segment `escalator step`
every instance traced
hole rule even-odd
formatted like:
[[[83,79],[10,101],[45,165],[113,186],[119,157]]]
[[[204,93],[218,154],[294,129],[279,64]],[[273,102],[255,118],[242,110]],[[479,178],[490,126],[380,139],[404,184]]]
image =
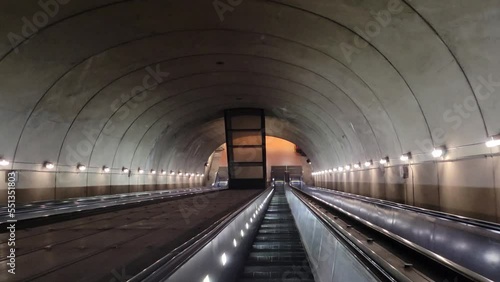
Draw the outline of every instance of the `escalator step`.
[[[284,233],[286,234],[261,234],[257,235],[256,239],[254,240],[259,241],[299,241],[300,243],[300,237],[297,237],[296,234],[288,234]]]
[[[314,282],[314,280],[312,279],[305,279],[291,278],[287,279],[285,278],[275,278],[271,279],[265,278],[245,278],[238,281],[243,282],[299,282],[297,281],[304,282]]]
[[[255,265],[304,265],[308,264],[306,256],[304,252],[282,252],[284,251],[278,252],[266,252],[253,252],[249,255],[246,266]]]
[[[294,223],[292,222],[287,222],[283,223],[263,223],[260,228],[285,228],[296,229],[296,227]]]
[[[240,282],[296,282],[301,281],[310,282],[314,282],[314,280],[309,263],[307,259],[307,255],[302,244],[299,233],[286,198],[283,188],[277,188],[267,209],[251,248],[241,276]]]
[[[290,278],[301,279],[312,279],[313,277],[309,266],[303,267],[300,265],[287,265],[285,266],[246,266],[243,273],[243,278],[279,278],[286,279],[284,278],[292,279]]]
[[[297,234],[297,232],[296,230],[286,229],[261,229],[257,232],[260,234]]]

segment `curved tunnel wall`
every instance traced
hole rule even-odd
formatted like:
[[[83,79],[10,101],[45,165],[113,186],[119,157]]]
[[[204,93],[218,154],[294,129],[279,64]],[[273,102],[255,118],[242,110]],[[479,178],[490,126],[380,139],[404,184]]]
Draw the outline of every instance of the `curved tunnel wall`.
[[[498,208],[500,204],[499,200],[498,173],[500,169],[500,158],[484,156],[476,158],[465,159],[457,161],[444,161],[409,164],[407,174],[402,165],[388,165],[337,173],[326,173],[313,176],[315,180],[315,185],[356,194],[388,200],[464,216],[495,222],[500,222],[500,216]]]
[[[132,169],[202,172],[204,162],[221,142],[220,120],[223,109],[242,107],[262,107],[275,122],[268,134],[289,140],[305,150],[317,171],[390,156],[390,167],[359,172],[326,180],[316,177],[318,184],[370,195],[450,211],[499,218],[498,148],[486,148],[484,141],[500,133],[500,102],[499,9],[497,0],[465,1],[392,0],[354,2],[346,0],[292,1],[190,1],[72,0],[23,1],[7,0],[1,3],[0,52],[0,156],[11,163],[2,170],[13,169],[20,171],[19,189],[27,201],[51,197],[65,197],[87,193],[119,192],[125,189],[152,189],[155,184],[190,185],[186,179],[176,181],[157,175],[126,175],[119,173],[123,166]],[[403,181],[399,176],[400,154],[412,153],[411,177]],[[447,146],[447,155],[437,161],[429,154],[437,146]],[[54,162],[55,170],[47,171],[41,165],[47,161]],[[79,174],[75,166],[80,162],[89,169]],[[103,165],[111,167],[113,174],[101,174]]]

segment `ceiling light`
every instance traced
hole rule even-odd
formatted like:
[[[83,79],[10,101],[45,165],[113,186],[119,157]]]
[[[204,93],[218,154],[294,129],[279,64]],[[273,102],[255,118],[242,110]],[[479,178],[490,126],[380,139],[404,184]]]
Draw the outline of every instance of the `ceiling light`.
[[[86,170],[86,166],[84,165],[79,164],[78,166],[77,164],[77,169],[81,171],[85,171]]]
[[[233,239],[233,246],[236,247],[237,247],[237,243],[236,239]]]
[[[203,178],[205,174],[201,174],[201,175]]]
[[[0,160],[0,166],[7,166],[11,163],[10,162],[2,158]]]
[[[492,138],[485,143],[488,148],[492,148],[495,147],[500,146],[500,140],[499,136],[495,136],[497,137],[490,137]]]
[[[162,175],[166,175],[167,172],[166,171],[162,169],[161,172]]]
[[[244,231],[242,229],[240,232],[241,237],[244,237]]]
[[[331,169],[329,169],[328,172],[331,173],[334,171]]]
[[[156,174],[156,170],[153,170],[152,168],[151,173],[152,174]]]
[[[443,155],[445,151],[446,150],[442,147],[437,147],[439,148],[434,148],[433,152],[432,150],[432,155],[434,158],[438,158],[442,156],[443,156]]]
[[[203,282],[210,282],[210,279],[208,274],[204,279]]]
[[[336,172],[339,170],[337,168],[333,168],[333,171]]]
[[[144,172],[144,170],[140,168],[138,168],[138,172],[139,174],[143,174]]]
[[[128,173],[129,171],[129,169],[125,167],[123,167],[122,170],[123,173]]]
[[[186,171],[185,176],[189,176],[189,172],[188,174]]]
[[[44,168],[49,169],[53,169],[55,167],[53,163],[49,162],[45,162],[44,164]]]
[[[408,161],[411,157],[411,153],[407,153],[402,155],[401,154],[400,159],[402,161]]]
[[[180,171],[178,171],[178,175],[181,176],[182,174],[182,172]]]
[[[385,164],[389,163],[389,157],[384,157],[386,158],[382,158],[380,161],[380,164]]]
[[[343,167],[339,167],[338,170],[340,172],[341,172],[345,169]]]
[[[110,172],[110,168],[106,166],[103,166],[102,171],[106,173],[109,173]]]
[[[369,166],[373,165],[373,161],[371,160],[367,161],[366,161],[364,165],[366,166],[364,167],[371,167]]]
[[[361,164],[358,163],[354,164],[354,168],[358,169],[359,167],[360,169],[360,165]]]
[[[195,173],[191,173],[191,176],[195,176]]]
[[[309,164],[313,164],[312,163],[310,159],[308,159],[305,161]]]
[[[346,165],[345,168],[346,171],[349,171],[351,167],[350,165]]]

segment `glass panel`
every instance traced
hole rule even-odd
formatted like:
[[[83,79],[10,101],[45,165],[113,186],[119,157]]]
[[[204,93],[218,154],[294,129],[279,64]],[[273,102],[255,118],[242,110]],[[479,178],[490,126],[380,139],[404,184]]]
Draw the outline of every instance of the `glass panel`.
[[[259,116],[253,116],[243,115],[241,116],[235,116],[231,117],[231,123],[232,129],[259,129],[262,127],[261,124],[261,117]]]
[[[263,170],[262,166],[238,166],[234,165],[232,173],[233,171],[232,176],[234,179],[262,179],[263,177]]]
[[[236,162],[261,162],[263,161],[262,154],[262,148],[233,148],[233,161]]]
[[[251,132],[232,132],[233,141],[233,145],[262,145],[262,138],[261,131],[253,131]]]

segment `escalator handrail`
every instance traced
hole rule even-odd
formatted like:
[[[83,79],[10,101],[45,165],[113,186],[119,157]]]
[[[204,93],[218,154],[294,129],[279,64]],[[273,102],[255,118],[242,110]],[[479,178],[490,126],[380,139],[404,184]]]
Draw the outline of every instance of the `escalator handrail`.
[[[166,197],[173,196],[171,197],[183,196],[193,194],[200,194],[218,191],[223,189],[216,189],[211,188],[207,189],[187,189],[171,190],[175,192],[167,193],[160,193],[160,191],[147,196],[139,196],[129,199],[130,198],[108,199],[104,198],[90,202],[81,202],[75,206],[76,201],[83,198],[74,198],[61,201],[55,201],[50,203],[63,203],[57,206],[52,205],[46,206],[35,206],[31,209],[16,211],[17,216],[23,216],[23,218],[18,219],[18,221],[29,220],[40,218],[48,218],[52,216],[58,216],[62,214],[75,212],[84,210],[85,211],[97,210],[116,206],[120,206],[142,202],[152,201]],[[0,224],[6,224],[8,213],[6,212],[0,212]],[[137,193],[133,193],[134,196]]]
[[[164,193],[168,194],[186,192],[192,193],[191,192],[203,190],[209,191],[218,190],[213,188],[200,188],[190,188],[167,190],[149,191],[149,193],[143,192],[139,192],[119,194],[85,197],[72,198],[56,201],[37,201],[26,204],[22,204],[18,205],[18,208],[28,207],[24,210],[16,211],[16,214],[55,210],[77,203],[85,204],[87,206],[100,203],[104,201],[108,201],[112,203],[120,204],[124,200],[131,200],[127,198],[123,199],[124,195],[131,197],[135,196],[145,200],[160,196]],[[8,215],[8,211],[0,211],[0,216],[4,216]],[[108,199],[109,196],[115,196],[111,199]],[[148,194],[146,198],[145,193]]]
[[[442,219],[447,220],[466,225],[478,227],[485,229],[491,230],[496,232],[500,232],[500,224],[453,214],[443,212],[439,211],[434,211],[427,209],[393,202],[385,200],[372,198],[367,196],[357,195],[341,191],[322,188],[320,187],[308,187],[315,189],[326,192],[342,197],[354,199],[373,204],[390,207],[395,209],[412,211],[418,213],[435,217]],[[299,188],[293,187],[297,189]]]
[[[233,221],[236,217],[253,203],[260,197],[268,192],[272,192],[274,188],[267,188],[235,211],[228,214],[214,223],[197,235],[176,248],[136,275],[127,281],[129,282],[148,281],[158,281],[161,279],[167,278],[170,276],[193,256],[209,243]]]
[[[445,266],[450,269],[459,273],[475,281],[493,281],[480,274],[473,271],[454,262],[427,249],[424,248],[408,240],[385,229],[373,224],[366,220],[344,210],[339,208],[332,204],[322,199],[316,197],[308,193],[303,191],[296,187],[291,186],[294,191],[299,191],[309,196],[322,203],[339,210],[350,217],[358,221],[368,227],[375,230],[380,233],[385,235],[399,243],[410,248],[423,255]]]
[[[331,231],[334,235],[357,259],[362,264],[373,273],[372,269],[379,272],[377,277],[382,277],[389,281],[398,281],[411,282],[411,280],[385,261],[361,244],[359,244],[356,240],[351,237],[353,236],[341,228],[335,226],[324,213],[303,199],[297,192],[299,189],[290,185],[292,193],[319,219],[321,223],[325,225],[327,229]],[[367,266],[367,262],[371,267]]]

